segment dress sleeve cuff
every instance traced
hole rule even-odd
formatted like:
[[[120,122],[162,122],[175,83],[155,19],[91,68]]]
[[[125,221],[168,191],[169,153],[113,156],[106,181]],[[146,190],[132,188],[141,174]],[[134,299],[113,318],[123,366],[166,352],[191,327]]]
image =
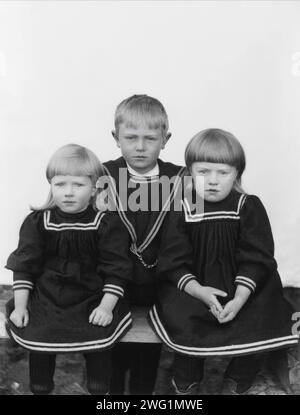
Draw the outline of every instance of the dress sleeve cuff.
[[[196,277],[192,274],[184,274],[179,280],[177,284],[177,287],[178,289],[183,291],[187,283],[192,280],[196,280]]]
[[[20,289],[24,289],[33,290],[34,286],[35,285],[31,282],[27,280],[18,280],[13,282],[13,290],[15,291]]]
[[[241,276],[237,276],[235,280],[235,284],[238,285],[242,285],[248,288],[254,293],[256,288],[256,283],[251,279],[247,277]]]
[[[103,288],[103,292],[105,293],[109,293],[117,296],[122,298],[124,295],[124,289],[121,287],[117,285],[111,284],[105,284]]]

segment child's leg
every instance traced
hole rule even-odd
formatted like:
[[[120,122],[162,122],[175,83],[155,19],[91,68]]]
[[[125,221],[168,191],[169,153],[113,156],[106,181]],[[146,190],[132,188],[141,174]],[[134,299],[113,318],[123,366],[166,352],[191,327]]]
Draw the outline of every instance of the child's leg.
[[[112,378],[110,390],[111,394],[115,395],[119,395],[124,394],[125,386],[125,376],[126,372],[132,365],[132,359],[134,358],[131,352],[132,348],[132,343],[118,343],[112,350]]]
[[[130,394],[135,395],[152,395],[154,390],[159,364],[162,345],[155,343],[156,344],[148,343],[131,343],[131,353],[132,355],[131,360],[130,385]]]
[[[241,393],[246,392],[252,385],[254,380],[262,365],[264,359],[264,355],[259,354],[257,355],[249,355],[240,357],[232,358],[228,366],[224,376],[225,378],[229,378],[234,380],[237,384],[236,392]]]
[[[285,349],[281,349],[279,350],[271,351],[266,355],[267,366],[282,388],[284,389],[286,393],[293,393],[292,385],[291,384],[289,374],[288,351]]]
[[[135,343],[118,343],[112,352],[113,360],[113,373],[111,387],[111,394],[124,394],[125,388],[125,374],[129,369],[129,392],[133,395],[147,394],[151,395],[154,389],[161,351],[161,344]]]
[[[110,390],[111,374],[112,370],[111,365],[111,350],[105,351],[88,353],[84,354],[85,359],[86,363],[87,381],[87,388],[91,395],[103,395],[108,394]]]
[[[32,352],[29,355],[29,365],[30,385],[30,389],[34,395],[42,395],[49,394],[54,388],[53,375],[54,377],[56,354],[44,354]]]
[[[203,377],[204,371],[204,358],[200,358],[191,356],[187,356],[181,355],[176,353],[174,358],[173,369],[173,385],[175,389],[176,394],[190,394],[195,393],[195,390],[199,385]]]

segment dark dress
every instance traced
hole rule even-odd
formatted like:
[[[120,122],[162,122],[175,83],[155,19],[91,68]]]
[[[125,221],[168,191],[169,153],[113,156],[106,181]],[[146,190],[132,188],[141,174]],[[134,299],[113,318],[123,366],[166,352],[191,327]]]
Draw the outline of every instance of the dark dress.
[[[164,224],[161,253],[158,264],[158,272],[160,279],[157,304],[150,310],[150,320],[153,327],[164,343],[179,353],[192,356],[238,356],[292,346],[298,342],[298,336],[292,334],[292,310],[288,302],[284,299],[281,281],[277,271],[271,229],[265,209],[258,197],[232,191],[224,200],[216,203],[204,202],[204,214],[194,213],[186,199],[183,203],[183,211],[170,213]],[[184,292],[184,287],[192,279],[196,279],[201,285],[214,287],[224,291],[229,295],[225,299],[217,297],[223,305],[233,298],[238,284],[248,287],[251,291],[250,297],[235,318],[228,323],[220,324],[204,303]]]
[[[89,206],[85,211],[73,214],[63,212],[57,209],[33,212],[27,216],[21,228],[18,248],[9,256],[6,267],[14,272],[13,290],[25,288],[31,290],[28,303],[29,323],[25,328],[18,328],[7,318],[8,334],[23,347],[32,351],[55,353],[60,352],[94,352],[111,348],[131,327],[131,316],[124,294],[124,289],[132,274],[132,263],[128,256],[129,240],[127,231],[116,213],[99,213]],[[100,303],[105,292],[115,294],[119,299],[113,311],[113,320],[108,326],[102,327],[89,323],[89,315]],[[13,310],[14,305],[12,299],[7,305],[8,317]]]

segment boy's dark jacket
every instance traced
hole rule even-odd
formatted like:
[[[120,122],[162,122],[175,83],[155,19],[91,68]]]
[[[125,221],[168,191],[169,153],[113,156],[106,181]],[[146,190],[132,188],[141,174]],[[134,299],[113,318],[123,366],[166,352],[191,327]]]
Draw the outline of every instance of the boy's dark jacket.
[[[184,168],[158,159],[159,172],[159,176],[148,181],[142,179],[140,183],[133,182],[128,188],[128,184],[132,177],[127,169],[127,165],[123,157],[103,163],[106,174],[115,180],[111,182],[111,190],[116,196],[118,207],[118,212],[132,239],[131,255],[134,264],[133,281],[132,285],[129,289],[131,303],[138,305],[149,305],[153,304],[155,300],[156,284],[156,266],[157,258],[160,247],[160,242],[161,226],[171,204],[175,194],[180,187],[181,177],[184,173]],[[134,211],[122,207],[119,202],[123,200],[119,195],[127,194],[128,199],[132,193],[138,189],[138,186],[148,186],[149,201],[146,212],[142,210]],[[157,193],[159,198],[157,207],[155,211],[151,210],[151,186],[159,185],[157,180],[163,176],[173,179],[170,187],[171,191],[169,196],[162,195],[161,186]],[[126,191],[119,189],[119,174],[125,174],[126,178],[122,177],[121,183],[126,183],[127,187]],[[137,176],[135,179],[140,180]]]

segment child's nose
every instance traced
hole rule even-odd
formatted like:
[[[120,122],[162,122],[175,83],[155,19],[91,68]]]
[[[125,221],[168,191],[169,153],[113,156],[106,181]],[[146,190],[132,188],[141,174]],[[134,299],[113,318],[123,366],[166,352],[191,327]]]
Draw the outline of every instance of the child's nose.
[[[144,151],[145,149],[145,143],[143,139],[141,138],[142,139],[138,139],[136,143],[136,149],[139,151]]]
[[[66,185],[65,192],[65,196],[72,196],[73,194],[73,187],[72,185],[68,185],[67,187]]]
[[[218,182],[218,177],[216,173],[212,172],[209,176],[209,184],[214,185],[216,185]]]

